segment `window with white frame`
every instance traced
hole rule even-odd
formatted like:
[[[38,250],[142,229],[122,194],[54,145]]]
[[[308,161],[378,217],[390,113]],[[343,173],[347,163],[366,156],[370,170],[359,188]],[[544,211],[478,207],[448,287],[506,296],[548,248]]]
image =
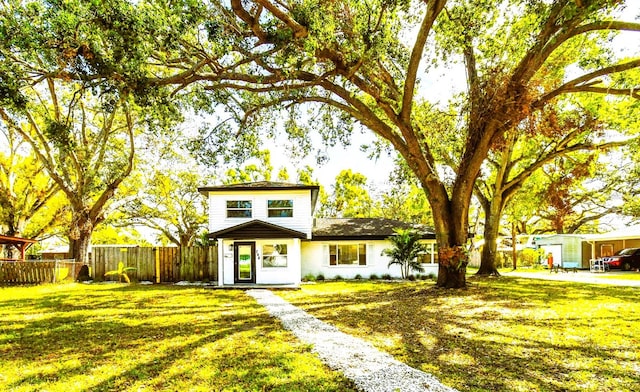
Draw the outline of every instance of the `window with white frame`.
[[[252,218],[252,202],[249,200],[230,200],[226,202],[227,218]]]
[[[367,265],[366,244],[333,244],[329,246],[329,265],[332,266],[348,265],[355,266],[363,266]]]
[[[427,264],[436,264],[438,263],[438,259],[437,246],[435,243],[427,243],[426,245],[425,243],[426,251],[426,252],[421,254],[418,256],[418,260],[420,263]]]
[[[268,217],[293,217],[293,200],[268,200]]]
[[[287,244],[265,244],[262,248],[262,263],[263,267],[267,268],[276,267],[287,267]]]

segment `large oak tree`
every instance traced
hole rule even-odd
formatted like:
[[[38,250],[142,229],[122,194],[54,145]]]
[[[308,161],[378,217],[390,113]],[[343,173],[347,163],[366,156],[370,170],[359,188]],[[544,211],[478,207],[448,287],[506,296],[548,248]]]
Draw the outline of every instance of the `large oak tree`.
[[[469,207],[475,181],[488,154],[508,131],[516,131],[519,124],[534,112],[542,110],[564,95],[584,92],[623,95],[638,99],[637,86],[624,76],[640,67],[640,58],[621,59],[603,55],[609,34],[619,31],[640,31],[640,24],[616,20],[612,15],[626,2],[605,0],[515,1],[460,1],[428,0],[419,2],[403,1],[234,1],[213,3],[197,37],[183,44],[181,53],[163,61],[173,70],[173,76],[159,79],[160,84],[196,84],[205,91],[225,97],[231,112],[237,116],[243,132],[267,113],[285,109],[295,117],[294,105],[304,103],[320,105],[324,110],[346,114],[389,142],[402,156],[418,178],[431,204],[440,254],[439,286],[463,287],[466,258],[463,245],[467,242]],[[440,72],[433,64],[445,65],[457,60],[466,70],[466,87],[460,98],[460,114],[454,121],[444,121],[438,109],[421,97],[420,92],[436,87],[425,83],[430,71]],[[453,139],[456,167],[449,178],[440,169],[443,140]],[[580,49],[579,41],[597,42]]]
[[[149,132],[170,127],[173,119],[181,117],[174,110],[173,102],[164,101],[158,89],[148,92],[141,81],[142,66],[149,59],[148,42],[141,40],[152,36],[140,32],[153,27],[151,14],[144,18],[134,5],[125,1],[111,1],[91,3],[81,1],[25,2],[9,1],[0,6],[0,123],[27,142],[59,190],[66,196],[70,212],[67,234],[69,239],[71,256],[82,263],[87,261],[89,245],[93,229],[105,219],[105,209],[122,182],[133,171],[136,134],[143,131]]]
[[[89,4],[80,10],[87,13],[62,40],[60,47],[67,55],[58,59],[88,66],[64,70],[64,77],[86,77],[86,68],[93,70],[91,80],[101,77],[127,85],[132,92],[144,97],[164,86],[176,86],[174,94],[191,94],[194,105],[201,110],[216,102],[226,103],[227,113],[241,125],[235,132],[224,126],[209,135],[220,145],[243,154],[243,136],[255,141],[256,124],[272,119],[277,122],[285,113],[290,116],[284,127],[291,137],[304,140],[311,129],[329,139],[342,139],[353,119],[387,141],[403,157],[420,182],[431,205],[440,253],[439,286],[464,287],[468,212],[475,181],[488,154],[508,131],[514,131],[525,118],[551,104],[564,95],[581,93],[616,94],[638,99],[637,85],[626,75],[640,67],[640,57],[621,59],[606,53],[609,35],[619,31],[640,32],[640,24],[614,19],[615,12],[632,1],[612,0],[516,0],[492,1],[439,0],[301,1],[240,0],[201,2],[184,0],[129,3],[115,0],[106,2],[115,10],[134,9],[135,18],[110,10],[103,5]],[[454,63],[463,65],[466,76],[465,90],[457,97],[459,111],[453,121],[444,121],[439,107],[426,100],[423,92],[434,89],[428,78]],[[97,39],[89,25],[108,33],[125,51],[112,51],[113,46]],[[442,170],[445,155],[456,164],[453,172]],[[53,1],[47,6],[68,12],[68,8]],[[316,111],[311,115],[298,107],[302,104]],[[99,8],[110,15],[107,19],[92,9]],[[575,42],[594,42],[598,44],[579,46]],[[140,67],[124,67],[117,64],[136,64]]]
[[[88,262],[88,248],[93,230],[105,218],[103,210],[122,182],[133,170],[135,118],[123,102],[109,102],[109,108],[104,107],[105,102],[85,95],[90,92],[58,85],[54,80],[43,78],[44,88],[35,82],[29,92],[37,97],[20,110],[6,110],[0,107],[0,120],[30,144],[50,177],[66,198],[72,214],[67,231],[71,256],[82,263]]]
[[[485,174],[477,177],[475,194],[484,211],[484,245],[482,249],[481,264],[477,274],[484,275],[498,274],[496,265],[497,245],[501,223],[506,207],[525,184],[535,173],[550,170],[555,172],[556,182],[543,190],[543,195],[537,195],[545,200],[538,204],[548,207],[551,201],[556,201],[556,205],[564,201],[563,194],[569,194],[570,186],[595,176],[596,167],[593,163],[599,155],[634,141],[629,137],[614,141],[604,141],[604,128],[611,130],[613,125],[598,121],[595,117],[575,107],[568,113],[559,113],[554,110],[539,111],[536,116],[531,116],[519,132],[508,131],[499,147],[494,149],[488,156]],[[583,198],[575,203],[582,203],[585,210],[584,222],[596,220],[616,210],[612,208],[602,209],[597,213],[587,213],[587,200]],[[601,184],[588,193],[593,195],[590,200],[598,196],[609,199],[611,193],[600,190],[605,183],[607,188],[612,188],[610,183],[594,179],[593,183]],[[582,163],[572,168],[564,167],[558,168],[554,163],[558,161],[578,161]],[[537,211],[541,214],[549,214],[541,210]],[[555,209],[548,208],[549,213]],[[559,228],[558,233],[564,232]]]

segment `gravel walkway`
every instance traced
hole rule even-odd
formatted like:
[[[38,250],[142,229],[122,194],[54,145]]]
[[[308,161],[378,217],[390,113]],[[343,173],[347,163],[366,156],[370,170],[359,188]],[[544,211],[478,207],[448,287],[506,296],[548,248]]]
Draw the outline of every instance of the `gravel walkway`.
[[[291,304],[267,290],[255,289],[246,292],[267,309],[272,316],[280,319],[285,328],[291,331],[297,338],[306,343],[313,345],[313,350],[323,362],[333,369],[341,372],[355,383],[358,388],[366,392],[399,391],[405,392],[422,391],[445,392],[456,392],[456,390],[440,383],[434,376],[413,368],[396,360],[390,355],[379,351],[370,344],[360,339],[341,332],[335,327],[323,322]]]

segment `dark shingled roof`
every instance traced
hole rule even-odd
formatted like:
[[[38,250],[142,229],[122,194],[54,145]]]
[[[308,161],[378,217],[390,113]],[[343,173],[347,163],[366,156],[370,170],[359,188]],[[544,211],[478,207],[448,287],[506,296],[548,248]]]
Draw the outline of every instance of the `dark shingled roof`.
[[[435,239],[435,234],[434,229],[425,225],[413,224],[392,219],[374,218],[316,218],[312,232],[312,240],[334,240],[385,239],[395,234],[394,228],[415,229],[421,234],[423,239]]]
[[[207,237],[212,239],[217,238],[247,239],[260,238],[299,238],[304,239],[308,236],[304,233],[277,225],[259,220],[254,220],[214,232],[208,234]]]

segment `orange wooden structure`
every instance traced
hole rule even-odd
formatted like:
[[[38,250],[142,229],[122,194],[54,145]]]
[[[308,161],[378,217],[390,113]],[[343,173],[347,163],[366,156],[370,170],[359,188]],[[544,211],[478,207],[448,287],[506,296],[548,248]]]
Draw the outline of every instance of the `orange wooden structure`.
[[[38,242],[37,240],[23,238],[17,237],[6,236],[0,235],[0,245],[7,245],[15,247],[20,253],[20,260],[25,260],[25,254],[27,249],[32,245]]]

